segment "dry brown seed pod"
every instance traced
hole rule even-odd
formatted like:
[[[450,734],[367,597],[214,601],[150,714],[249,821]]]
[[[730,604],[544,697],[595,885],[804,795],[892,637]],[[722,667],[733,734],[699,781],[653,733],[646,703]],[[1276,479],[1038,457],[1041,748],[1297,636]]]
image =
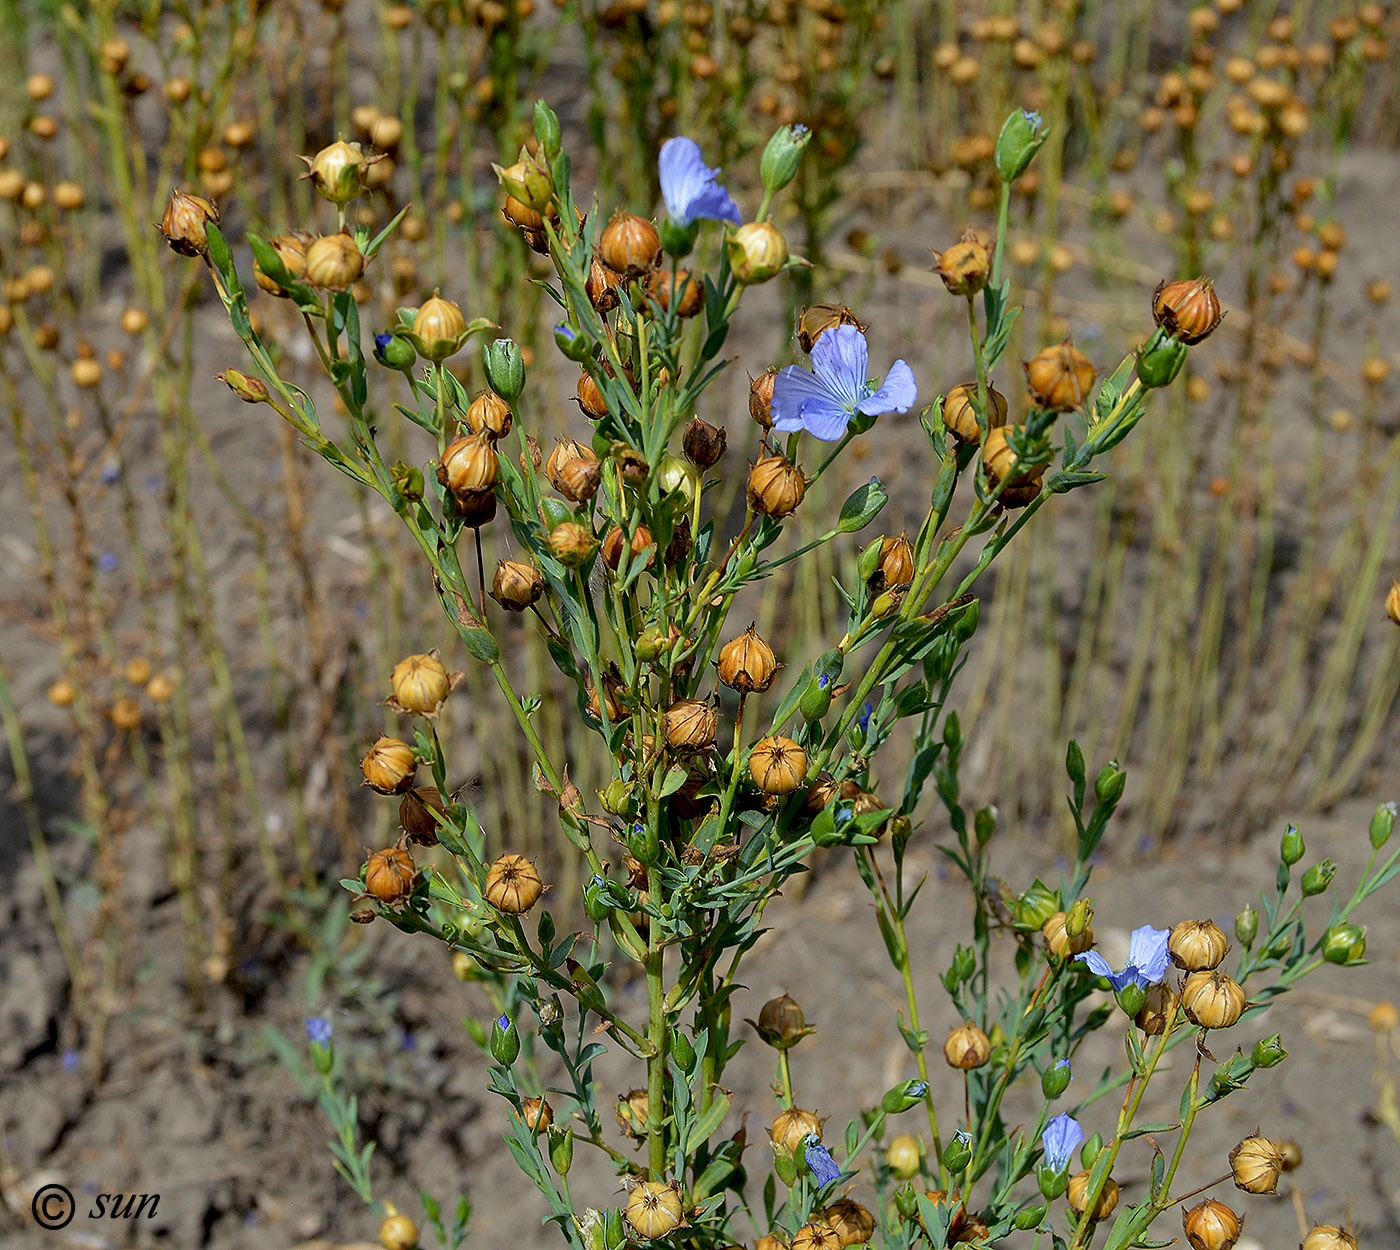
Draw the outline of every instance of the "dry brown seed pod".
[[[906,587],[912,583],[915,570],[913,548],[903,530],[898,536],[882,536],[878,570],[883,577],[885,590]]]
[[[806,752],[792,739],[776,735],[760,739],[752,749],[749,759],[750,776],[759,789],[768,795],[787,796],[801,788],[806,778],[808,763]]]
[[[1172,962],[1179,968],[1192,973],[1217,967],[1223,960],[1230,946],[1223,929],[1208,920],[1181,921],[1172,928],[1168,946]]]
[[[473,433],[483,433],[498,442],[510,432],[513,422],[513,413],[507,401],[490,389],[483,389],[472,398],[465,412],[465,423]]]
[[[992,1048],[988,1035],[973,1023],[966,1022],[950,1032],[945,1040],[944,1049],[945,1060],[949,1066],[964,1071],[969,1071],[983,1066],[990,1060]]]
[[[658,265],[661,257],[661,241],[656,227],[652,222],[619,209],[604,229],[599,240],[599,255],[606,266],[625,278],[639,278]]]
[[[401,801],[398,815],[401,828],[411,841],[423,845],[435,845],[438,841],[439,822],[433,813],[445,814],[446,808],[440,792],[433,785],[408,789]]]
[[[1096,377],[1094,367],[1067,337],[1062,343],[1045,348],[1024,365],[1030,391],[1036,404],[1047,411],[1067,411],[1083,406]]]
[[[534,1097],[523,1101],[521,1109],[521,1117],[527,1128],[537,1135],[549,1129],[554,1121],[553,1109],[543,1097]]]
[[[971,296],[984,289],[990,272],[991,260],[989,249],[969,227],[957,243],[942,252],[934,252],[933,272],[937,273],[950,293],[956,296]]]
[[[799,1003],[789,995],[784,994],[765,1003],[761,1009],[758,1021],[746,1021],[757,1031],[764,1042],[777,1050],[788,1050],[795,1046],[805,1037],[816,1031],[806,1023],[805,1015]]]
[[[411,786],[416,772],[417,762],[412,746],[403,740],[387,736],[381,736],[362,759],[362,773],[365,783],[381,794],[400,794]]]
[[[674,294],[678,316],[684,318],[693,317],[702,310],[704,302],[704,292],[700,284],[686,270],[658,269],[646,276],[646,291],[663,311],[668,311]]]
[[[618,1096],[615,1109],[615,1118],[624,1135],[639,1140],[646,1135],[650,1111],[649,1095],[645,1088],[634,1088]]]
[[[775,381],[779,370],[775,367],[771,367],[757,378],[750,377],[749,411],[752,419],[765,430],[770,429],[772,424],[771,405]],[[4,171],[0,171],[1,177]]]
[[[1237,1188],[1253,1194],[1272,1194],[1277,1192],[1277,1183],[1283,1168],[1283,1156],[1277,1144],[1270,1139],[1257,1134],[1242,1140],[1229,1154],[1228,1158],[1234,1183]]]
[[[412,326],[412,331],[422,343],[422,355],[435,362],[441,362],[461,348],[467,329],[466,319],[460,307],[455,301],[444,299],[436,292],[417,309]]]
[[[674,702],[666,711],[663,718],[663,732],[667,745],[673,750],[679,752],[691,752],[709,749],[714,744],[718,726],[717,711],[709,703],[701,700],[687,699]]]
[[[959,384],[949,389],[945,398],[943,409],[943,424],[960,442],[968,444],[980,442],[981,435],[976,416],[977,383],[973,381]],[[989,429],[1004,425],[1007,419],[1008,407],[1006,397],[1000,392],[989,385],[987,389],[989,405],[988,421]]]
[[[1153,314],[1155,322],[1168,333],[1188,345],[1198,343],[1214,331],[1223,317],[1220,302],[1208,277],[1159,284],[1153,296]]]
[[[307,246],[304,273],[305,280],[312,285],[338,291],[347,289],[355,283],[364,272],[366,262],[353,237],[349,233],[342,232],[316,239]]]
[[[1216,970],[1194,972],[1186,979],[1181,992],[1182,1008],[1193,1023],[1208,1029],[1228,1028],[1237,1022],[1248,1004],[1244,989],[1230,977]]]
[[[646,1181],[636,1183],[632,1189],[624,1210],[625,1220],[628,1226],[641,1240],[648,1241],[663,1237],[675,1230],[684,1222],[684,1210],[679,1187],[673,1182],[666,1183]]]
[[[773,1122],[769,1131],[771,1140],[794,1157],[798,1157],[808,1136],[815,1135],[820,1138],[822,1134],[822,1122],[815,1112],[794,1107],[780,1113]]]
[[[782,455],[773,455],[762,458],[750,468],[747,491],[749,503],[756,512],[776,518],[786,517],[796,510],[805,496],[806,482],[800,470]]]
[[[1091,926],[1087,926],[1078,936],[1070,936],[1067,930],[1067,913],[1061,911],[1053,914],[1043,924],[1042,931],[1048,950],[1058,958],[1068,958],[1091,949],[1093,945],[1093,931]]]
[[[532,862],[520,854],[506,853],[497,858],[489,869],[483,892],[486,901],[501,912],[514,915],[526,913],[536,904],[544,889],[543,883]]]
[[[771,685],[779,666],[772,650],[751,624],[749,628],[722,648],[718,657],[718,678],[724,684],[742,694],[765,691]]]
[[[842,1244],[836,1231],[824,1220],[815,1220],[803,1226],[794,1234],[791,1250],[839,1250]]]
[[[1240,1217],[1225,1204],[1213,1199],[1207,1199],[1189,1210],[1183,1212],[1183,1227],[1192,1250],[1232,1250],[1240,1235],[1242,1224]]]
[[[411,894],[416,879],[416,869],[410,854],[404,848],[392,847],[373,853],[367,859],[364,876],[366,894],[385,904],[393,904],[401,901]]]
[[[1070,1179],[1067,1189],[1067,1199],[1072,1210],[1078,1215],[1083,1216],[1088,1206],[1090,1172],[1085,1170],[1078,1173]],[[1092,1212],[1091,1220],[1096,1222],[1104,1219],[1113,1212],[1117,1205],[1119,1197],[1119,1186],[1110,1178],[1105,1178],[1101,1192]]]
[[[208,247],[206,229],[208,224],[218,224],[221,217],[217,204],[200,196],[189,194],[175,188],[172,192],[159,227],[170,247],[180,255],[195,256],[204,254]]]
[[[1336,1225],[1315,1225],[1303,1239],[1300,1250],[1359,1250],[1357,1239],[1349,1232]]]
[[[845,1247],[869,1242],[876,1224],[872,1213],[862,1205],[848,1198],[842,1198],[826,1207],[822,1213],[823,1219],[837,1235],[840,1245]]]
[[[544,463],[544,472],[554,489],[562,491],[563,485],[562,469],[565,464],[576,458],[597,459],[592,450],[572,438],[564,437],[556,440],[556,445]]]
[[[486,434],[470,434],[457,438],[444,452],[437,473],[439,482],[460,498],[475,492],[490,491],[496,483],[499,467],[497,455],[492,446],[492,441]]]
[[[435,715],[462,674],[449,674],[435,652],[407,656],[395,666],[391,679],[392,695],[391,704],[396,710],[409,715]]]

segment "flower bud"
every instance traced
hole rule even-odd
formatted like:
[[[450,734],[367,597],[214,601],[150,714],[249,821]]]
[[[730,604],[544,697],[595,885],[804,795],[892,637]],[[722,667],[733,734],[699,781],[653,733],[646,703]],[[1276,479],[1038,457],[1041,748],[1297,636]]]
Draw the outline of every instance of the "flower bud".
[[[968,1165],[972,1154],[969,1137],[965,1129],[957,1132],[945,1148],[943,1162],[945,1167],[951,1174],[956,1175],[964,1170]]]
[[[405,372],[411,372],[418,358],[417,353],[412,344],[403,335],[385,332],[375,335],[374,356],[381,365]]]
[[[564,522],[553,527],[549,533],[549,543],[552,554],[567,568],[581,568],[592,558],[599,545],[598,541],[588,529],[575,522]]]
[[[1276,1143],[1266,1137],[1255,1135],[1243,1139],[1229,1154],[1228,1158],[1234,1183],[1238,1189],[1258,1195],[1275,1193],[1283,1164],[1282,1154]]]
[[[1213,1199],[1208,1199],[1183,1213],[1183,1227],[1192,1250],[1232,1250],[1239,1237],[1242,1225],[1239,1216],[1223,1203]]]
[[[998,176],[1003,183],[1012,184],[1023,175],[1048,136],[1048,129],[1043,124],[1040,113],[1017,109],[1012,112],[1003,124],[994,148],[993,159]]]
[[[556,345],[565,356],[577,363],[581,363],[591,358],[594,348],[593,340],[566,324],[559,324],[554,327],[554,336]]]
[[[1290,825],[1283,836],[1280,846],[1280,859],[1286,865],[1291,867],[1301,860],[1305,852],[1305,845],[1303,839],[1296,826]]]
[[[411,856],[407,850],[397,847],[392,847],[373,853],[367,859],[364,871],[364,888],[366,894],[385,904],[393,905],[407,898],[412,892],[416,878],[416,869]]]
[[[684,428],[682,446],[685,456],[701,470],[710,468],[722,458],[726,449],[727,435],[725,428],[715,426],[696,416]]]
[[[1211,921],[1205,920],[1182,921],[1172,928],[1168,944],[1171,960],[1177,967],[1189,972],[1213,969],[1221,963],[1228,950],[1228,941],[1223,931]]]
[[[665,1237],[684,1222],[684,1211],[679,1186],[673,1182],[645,1181],[636,1183],[630,1194],[624,1212],[627,1225],[639,1240],[648,1241]]]
[[[548,1148],[551,1164],[559,1176],[567,1176],[571,1166],[573,1154],[573,1136],[571,1131],[566,1127],[551,1126],[548,1130]]]
[[[425,359],[438,363],[456,353],[466,340],[467,330],[466,320],[460,308],[455,302],[441,298],[435,290],[433,296],[421,305],[414,318],[411,331],[417,340],[416,346]]]
[[[1330,926],[1323,935],[1322,953],[1328,962],[1341,965],[1359,963],[1363,961],[1366,948],[1365,930],[1353,924],[1343,923]]]
[[[265,384],[260,380],[234,369],[228,369],[215,375],[216,379],[223,381],[236,396],[247,403],[258,403],[269,402],[269,393]]]
[[[949,293],[958,296],[974,296],[985,287],[990,273],[991,261],[989,250],[979,239],[975,231],[968,227],[957,243],[942,252],[933,252],[935,263],[931,270],[940,277]]]
[[[761,159],[760,172],[764,190],[771,197],[789,185],[795,176],[805,149],[811,138],[811,131],[805,126],[799,124],[782,126],[770,138],[766,145]]]
[[[520,1040],[515,1024],[505,1015],[500,1015],[491,1025],[489,1047],[492,1057],[499,1064],[507,1068],[514,1063],[520,1051]]]
[[[1258,1069],[1268,1069],[1282,1063],[1288,1055],[1281,1042],[1281,1035],[1276,1033],[1255,1043],[1251,1053],[1251,1064]]]
[[[1148,389],[1165,387],[1175,379],[1186,360],[1188,353],[1185,343],[1173,337],[1159,327],[1148,340],[1135,352],[1135,369],[1138,380]]]
[[[507,914],[522,914],[530,910],[542,894],[544,886],[532,862],[521,855],[508,853],[495,860],[488,872],[483,892],[486,901],[496,909]]]
[[[222,216],[215,202],[196,195],[186,193],[176,188],[172,192],[159,227],[169,246],[179,254],[190,257],[205,254],[208,246],[206,228],[208,224],[218,224]]]
[[[1123,794],[1126,783],[1126,773],[1115,759],[1109,763],[1098,775],[1095,781],[1095,797],[1100,804],[1115,805]]]
[[[1060,344],[1045,348],[1024,365],[1031,396],[1037,405],[1047,412],[1062,412],[1079,408],[1086,402],[1096,376],[1094,368],[1087,358],[1067,338]]]
[[[301,156],[308,166],[308,173],[302,176],[311,180],[317,193],[332,203],[343,206],[359,195],[364,188],[368,164],[359,144],[340,140],[317,151],[314,157]]]
[[[818,304],[804,309],[799,318],[798,327],[798,342],[803,351],[810,354],[817,339],[826,331],[841,325],[853,325],[863,334],[869,329],[869,323],[861,323],[850,307],[843,305]]]
[[[786,796],[801,788],[806,778],[808,763],[806,752],[792,739],[780,736],[768,736],[756,743],[749,756],[749,773],[756,786],[767,795]]]
[[[1230,977],[1216,970],[1194,972],[1186,980],[1181,991],[1182,1008],[1193,1023],[1208,1029],[1230,1028],[1239,1020],[1247,1005],[1246,994],[1242,987]]]
[[[1068,1203],[1076,1215],[1083,1216],[1088,1207],[1090,1171],[1084,1169],[1069,1180],[1066,1191]],[[1105,1178],[1100,1192],[1090,1217],[1093,1222],[1101,1221],[1109,1216],[1116,1207],[1119,1199],[1119,1186],[1110,1178]]]
[[[743,634],[727,643],[718,654],[718,677],[720,682],[742,694],[766,691],[771,684],[779,667],[772,650],[751,625]]]
[[[764,1042],[775,1049],[785,1051],[794,1047],[805,1037],[816,1031],[806,1024],[805,1015],[799,1003],[786,993],[766,1002],[762,1007],[757,1023],[749,1021]]]
[[[945,1060],[950,1067],[968,1071],[984,1066],[990,1060],[992,1047],[987,1035],[973,1023],[966,1022],[950,1032],[945,1041],[944,1049]]]
[[[769,280],[782,270],[788,259],[787,241],[781,231],[770,222],[749,222],[730,232],[726,241],[726,250],[732,272],[740,284],[758,284]]]
[[[391,677],[392,705],[396,710],[408,715],[420,714],[430,716],[435,714],[456,683],[453,676],[449,674],[435,653],[410,655],[399,662],[394,669]]]
[[[417,1226],[411,1218],[397,1211],[391,1203],[386,1203],[386,1215],[379,1228],[379,1241],[384,1250],[413,1250],[418,1245],[419,1233]]]
[[[1061,1059],[1042,1073],[1041,1083],[1043,1096],[1048,1100],[1052,1100],[1063,1094],[1072,1078],[1071,1066],[1068,1060]]]
[[[524,388],[525,372],[521,348],[509,338],[492,341],[483,348],[483,367],[488,386],[508,404],[515,404]]]
[[[967,444],[979,443],[982,439],[976,413],[978,390],[976,382],[966,382],[950,388],[945,398],[942,417],[945,426],[959,442]],[[989,406],[988,429],[1006,425],[1008,411],[1007,400],[1003,394],[989,385],[987,389]]]
[[[501,185],[511,197],[538,213],[548,212],[554,196],[554,184],[549,168],[541,161],[527,155],[506,168],[493,163],[492,167]]]
[[[898,1114],[915,1106],[925,1099],[928,1089],[927,1083],[921,1080],[909,1079],[887,1091],[881,1102],[881,1109],[887,1114]]]
[[[650,221],[618,209],[603,231],[598,244],[599,256],[610,269],[626,278],[639,278],[659,264],[661,255],[661,241],[656,227]]]
[[[1223,315],[1219,300],[1215,293],[1210,278],[1198,278],[1170,283],[1161,282],[1154,293],[1152,308],[1154,320],[1167,334],[1187,345],[1198,343],[1212,333],[1221,322]]]
[[[417,766],[417,762],[412,745],[397,738],[381,736],[362,759],[362,772],[365,783],[382,795],[401,793],[412,785]]]
[[[1312,897],[1325,891],[1334,879],[1336,871],[1335,865],[1328,859],[1312,866],[1304,873],[1300,883],[1302,894],[1306,897]]]
[[[1092,919],[1093,911],[1090,901],[1086,899],[1081,899],[1072,904],[1066,923],[1066,930],[1071,938],[1080,936],[1088,930]]]
[[[1379,850],[1385,846],[1393,832],[1397,813],[1397,804],[1392,801],[1378,807],[1370,822],[1369,831],[1369,841],[1374,849]]]
[[[1248,904],[1236,915],[1234,927],[1236,938],[1248,949],[1254,941],[1258,930],[1258,912],[1252,905]]]
[[[531,563],[523,561],[502,561],[498,563],[491,587],[491,596],[497,603],[508,611],[521,612],[533,605],[542,596],[545,586],[544,578],[538,569]]]
[[[342,291],[354,284],[363,273],[366,262],[353,237],[343,232],[315,239],[308,247],[306,254],[305,279],[311,285],[333,290]]]
[[[765,430],[770,429],[772,424],[771,405],[775,381],[779,370],[775,367],[771,367],[757,378],[750,377],[749,411],[753,420]]]
[[[786,517],[796,510],[805,496],[806,482],[800,470],[782,455],[771,455],[763,458],[751,466],[748,482],[748,498],[750,505],[756,512],[776,518]]]

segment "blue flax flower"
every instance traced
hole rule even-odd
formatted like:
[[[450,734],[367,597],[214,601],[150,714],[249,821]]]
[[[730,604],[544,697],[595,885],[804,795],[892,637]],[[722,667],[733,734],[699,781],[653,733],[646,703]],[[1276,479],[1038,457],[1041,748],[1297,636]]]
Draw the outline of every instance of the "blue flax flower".
[[[700,219],[723,220],[738,225],[742,219],[738,207],[729,193],[717,180],[720,170],[708,168],[704,163],[698,143],[689,138],[679,137],[670,139],[662,146],[658,162],[661,189],[669,217],[678,226],[685,227]]]
[[[1066,1169],[1074,1152],[1085,1140],[1084,1130],[1072,1116],[1063,1113],[1050,1120],[1042,1136],[1045,1166],[1055,1172],[1060,1172]]]
[[[774,429],[787,433],[805,430],[823,441],[839,441],[855,414],[875,416],[892,411],[903,413],[914,403],[918,389],[911,369],[903,360],[895,361],[883,383],[877,387],[868,377],[868,343],[859,329],[851,325],[839,325],[823,332],[811,349],[812,371],[794,365],[783,369],[775,380],[771,407]]]
[[[804,1143],[804,1158],[819,1187],[840,1179],[841,1171],[829,1152],[821,1143],[815,1133],[808,1135]]]
[[[306,1025],[308,1036],[311,1042],[323,1046],[329,1045],[332,1037],[332,1026],[330,1021],[322,1017],[307,1018]]]
[[[1115,994],[1121,992],[1129,984],[1145,989],[1161,980],[1165,974],[1169,961],[1168,941],[1171,929],[1158,930],[1148,925],[1137,929],[1131,934],[1128,958],[1123,970],[1116,973],[1098,951],[1090,951],[1077,955],[1076,959],[1084,963],[1095,975],[1107,978]]]

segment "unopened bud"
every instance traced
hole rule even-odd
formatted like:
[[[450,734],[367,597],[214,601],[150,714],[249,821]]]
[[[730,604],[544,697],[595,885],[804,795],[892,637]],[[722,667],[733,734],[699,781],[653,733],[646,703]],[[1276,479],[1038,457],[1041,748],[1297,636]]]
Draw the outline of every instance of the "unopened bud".
[[[1004,122],[994,149],[994,164],[999,178],[1006,184],[1013,183],[1023,175],[1048,136],[1048,129],[1044,126],[1039,113],[1017,108]]]
[[[1300,884],[1302,892],[1305,897],[1311,897],[1321,893],[1329,887],[1335,876],[1336,870],[1335,865],[1328,859],[1312,866],[1304,873]]]
[[[1360,963],[1364,958],[1366,947],[1365,929],[1353,924],[1345,923],[1331,926],[1324,934],[1322,952],[1327,961],[1339,965]]]
[[[514,404],[522,393],[525,380],[525,372],[522,354],[518,345],[512,339],[498,339],[483,348],[483,364],[487,383],[493,391],[509,404]]]
[[[493,1059],[503,1066],[508,1067],[515,1062],[520,1050],[520,1039],[515,1025],[507,1016],[501,1015],[492,1023],[489,1047]]]
[[[765,192],[771,196],[785,188],[795,176],[805,149],[811,138],[811,132],[804,125],[786,125],[776,131],[765,146],[760,168],[762,182]]]
[[[1378,807],[1370,822],[1369,831],[1369,840],[1374,849],[1378,850],[1384,847],[1392,834],[1396,820],[1397,806],[1393,800]]]

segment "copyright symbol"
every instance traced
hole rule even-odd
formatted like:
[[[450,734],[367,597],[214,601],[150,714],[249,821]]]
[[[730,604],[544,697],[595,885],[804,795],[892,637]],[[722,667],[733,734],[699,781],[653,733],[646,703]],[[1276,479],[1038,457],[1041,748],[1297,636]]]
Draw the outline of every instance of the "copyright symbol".
[[[48,1184],[39,1189],[34,1196],[31,1207],[35,1222],[50,1232],[65,1228],[73,1219],[75,1212],[75,1203],[71,1191],[59,1184]]]

